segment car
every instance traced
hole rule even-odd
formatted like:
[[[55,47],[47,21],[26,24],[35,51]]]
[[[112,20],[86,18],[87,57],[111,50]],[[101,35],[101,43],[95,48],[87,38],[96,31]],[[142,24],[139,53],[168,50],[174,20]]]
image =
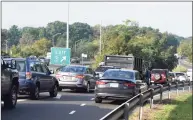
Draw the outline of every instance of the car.
[[[177,77],[175,72],[169,72],[169,76],[171,77],[172,81],[173,82],[177,80]]]
[[[189,79],[186,73],[181,72],[177,72],[175,73],[176,75],[177,81],[188,81]]]
[[[172,81],[172,80],[169,75],[169,71],[166,69],[152,69],[151,72],[151,84],[167,84],[167,83]]]
[[[16,68],[16,63],[13,58],[12,60],[11,58],[10,64],[6,63],[2,58],[1,56],[1,100],[5,101],[4,102],[4,107],[7,108],[11,109],[16,107],[17,101],[17,97],[19,85],[18,78],[19,80],[19,74]]]
[[[103,99],[112,100],[127,100],[131,98],[139,93],[144,91],[148,89],[148,86],[146,82],[142,80],[141,79],[140,74],[139,72],[135,70],[123,69],[108,69],[108,70],[104,72],[103,76],[96,81],[95,94],[95,103],[101,103]]]
[[[187,74],[188,77],[191,82],[192,80],[192,69],[188,69],[186,74]]]
[[[19,74],[19,94],[22,95],[29,95],[31,99],[35,100],[39,99],[40,95],[39,97],[40,92],[48,92],[50,93],[50,97],[56,97],[58,92],[58,85],[59,85],[57,80],[51,73],[46,65],[41,63],[39,60],[35,59],[31,58],[33,59],[26,57],[28,58],[14,58],[16,61],[16,69],[18,70]],[[10,59],[5,59],[5,61],[10,61]]]
[[[63,89],[80,90],[84,90],[89,93],[90,91],[91,90],[95,88],[96,79],[99,77],[96,74],[90,67],[78,65],[67,65],[62,67],[61,66],[58,70],[57,68],[56,77],[58,79],[59,83],[59,90],[61,91]]]
[[[107,70],[109,69],[113,69],[115,67],[111,66],[100,66],[96,68],[95,73],[99,75],[99,77],[102,77],[103,73]]]
[[[80,63],[80,58],[76,57],[72,58],[71,59],[71,63]]]
[[[38,57],[38,61],[39,60],[43,63],[45,63],[48,67],[49,65],[50,60],[44,57]]]
[[[186,73],[180,72],[171,72],[169,73],[172,78],[172,81],[188,81],[189,79]]]

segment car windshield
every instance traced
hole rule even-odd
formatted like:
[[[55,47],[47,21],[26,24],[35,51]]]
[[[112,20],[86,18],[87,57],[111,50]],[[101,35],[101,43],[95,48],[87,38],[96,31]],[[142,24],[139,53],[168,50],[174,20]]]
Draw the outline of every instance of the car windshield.
[[[103,76],[103,77],[110,78],[115,78],[128,79],[134,79],[134,73],[129,71],[125,71],[115,70],[117,71],[113,70],[108,70],[110,71],[106,71]]]
[[[109,69],[112,69],[112,67],[99,67],[94,71],[97,72],[104,72]]]
[[[68,66],[64,67],[59,71],[64,72],[78,73],[83,73],[85,70],[85,68],[80,66]]]

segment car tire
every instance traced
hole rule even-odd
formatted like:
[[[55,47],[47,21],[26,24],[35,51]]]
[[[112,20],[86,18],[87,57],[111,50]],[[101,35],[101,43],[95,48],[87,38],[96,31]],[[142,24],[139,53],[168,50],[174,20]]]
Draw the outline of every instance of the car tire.
[[[9,94],[4,96],[4,107],[10,109],[16,108],[15,107],[17,103],[17,96],[18,98],[17,93],[17,86],[16,85],[12,85],[11,89]]]
[[[95,98],[95,103],[102,103],[102,99],[98,97]]]
[[[58,87],[58,91],[62,91],[62,88]]]
[[[34,90],[30,92],[30,98],[33,100],[38,100],[40,96],[39,93],[40,95],[40,91],[38,86],[36,86]]]
[[[87,93],[90,93],[90,83],[87,83],[86,90]]]
[[[55,84],[52,89],[49,93],[50,93],[50,97],[56,97],[58,93],[58,88],[57,84]]]

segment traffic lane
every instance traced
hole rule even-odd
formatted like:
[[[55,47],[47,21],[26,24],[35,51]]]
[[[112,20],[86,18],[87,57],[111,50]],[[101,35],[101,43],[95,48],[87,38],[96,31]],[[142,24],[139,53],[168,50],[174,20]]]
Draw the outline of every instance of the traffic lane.
[[[27,120],[25,119],[30,120],[80,120],[78,119],[85,120],[97,120],[102,116],[111,111],[109,110],[111,109],[103,109],[96,107],[86,106],[88,107],[78,105],[68,104],[62,104],[58,103],[56,104],[48,103],[44,104],[32,103],[28,102],[30,103],[19,103],[17,104],[17,108],[13,110],[6,110],[2,109],[1,116],[2,116],[2,120]]]

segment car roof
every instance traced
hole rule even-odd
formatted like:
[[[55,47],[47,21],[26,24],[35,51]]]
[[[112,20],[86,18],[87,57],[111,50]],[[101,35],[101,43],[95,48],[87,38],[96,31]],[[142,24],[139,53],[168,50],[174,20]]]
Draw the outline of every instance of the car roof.
[[[139,71],[128,69],[109,69],[106,71],[123,71],[134,72],[135,73]]]
[[[4,58],[4,60],[13,60],[11,59],[20,60],[27,60],[24,58]]]
[[[81,67],[88,68],[88,66],[79,65],[75,64],[77,65],[66,65],[66,67],[70,66],[77,67]]]

